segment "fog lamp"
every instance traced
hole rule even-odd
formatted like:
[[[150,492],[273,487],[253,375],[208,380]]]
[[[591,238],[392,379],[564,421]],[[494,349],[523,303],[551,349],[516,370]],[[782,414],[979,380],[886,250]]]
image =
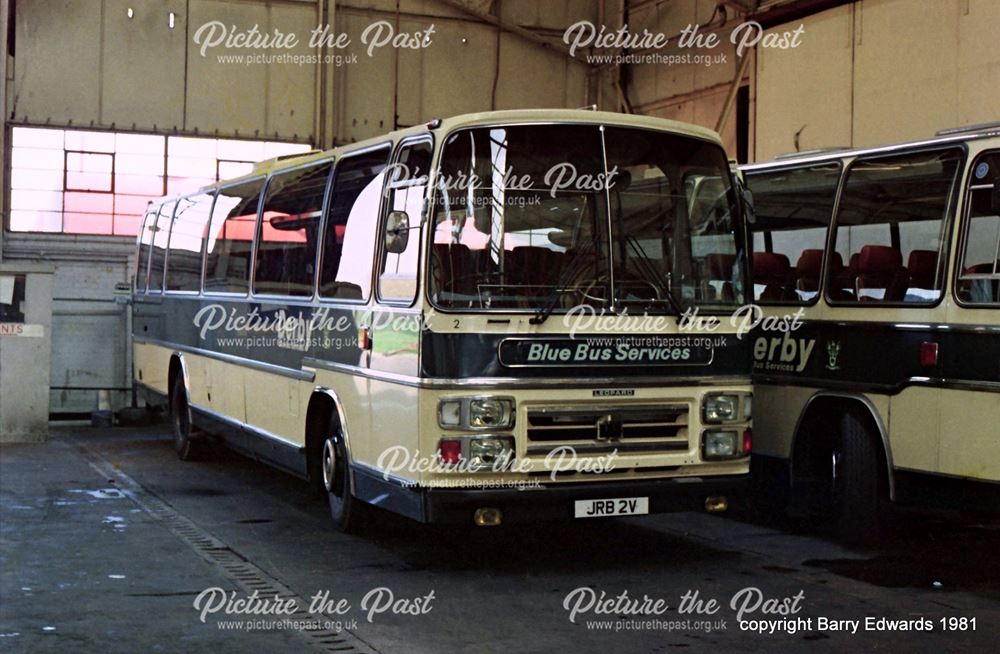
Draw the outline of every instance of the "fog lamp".
[[[703,437],[702,450],[703,458],[707,460],[713,460],[735,458],[742,455],[738,443],[738,436],[737,431],[727,430],[704,431]]]
[[[485,437],[474,437],[469,440],[469,451],[470,467],[475,469],[480,468],[490,468],[499,472],[513,457],[513,438],[487,436]]]

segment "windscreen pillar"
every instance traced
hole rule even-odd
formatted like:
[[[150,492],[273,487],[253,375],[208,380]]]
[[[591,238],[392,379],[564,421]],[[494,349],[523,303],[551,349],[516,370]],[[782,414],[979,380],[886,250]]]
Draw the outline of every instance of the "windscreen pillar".
[[[47,439],[50,396],[51,344],[53,267],[44,264],[8,262],[0,264],[0,443],[43,441]]]

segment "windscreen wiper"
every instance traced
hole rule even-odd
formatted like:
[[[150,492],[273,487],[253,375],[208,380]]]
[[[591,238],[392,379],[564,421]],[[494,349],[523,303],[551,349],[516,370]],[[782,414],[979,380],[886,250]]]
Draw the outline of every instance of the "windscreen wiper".
[[[569,290],[576,290],[563,288],[569,281],[577,276],[583,267],[583,255],[594,249],[593,241],[587,243],[576,252],[568,267],[564,268],[552,291],[530,320],[529,323],[534,325],[543,324],[553,312],[563,294]]]
[[[631,247],[637,258],[637,268],[644,277],[646,281],[659,288],[667,302],[680,320],[683,313],[683,308],[672,291],[668,280],[657,270],[637,239],[633,236],[627,234],[626,243]]]

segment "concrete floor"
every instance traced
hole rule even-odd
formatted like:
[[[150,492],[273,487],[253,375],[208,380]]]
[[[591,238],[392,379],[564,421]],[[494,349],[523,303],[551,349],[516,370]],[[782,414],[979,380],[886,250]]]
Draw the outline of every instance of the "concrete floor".
[[[891,541],[866,551],[851,551],[824,540],[777,530],[755,515],[723,517],[690,514],[493,529],[434,530],[381,514],[362,538],[336,534],[329,525],[325,502],[311,497],[305,483],[226,451],[200,462],[179,462],[161,428],[57,430],[46,444],[3,446],[0,454],[0,650],[32,652],[249,651],[506,652],[662,652],[680,648],[711,651],[993,651],[1000,629],[999,524],[960,524],[904,518]],[[193,604],[200,592],[215,586],[244,598],[253,588],[306,604],[318,591],[351,604],[344,614],[330,617],[329,629],[344,629],[339,638],[292,629],[225,629],[231,616],[208,614],[203,624]],[[656,624],[602,627],[591,621],[616,620],[615,615],[581,615],[571,624],[563,599],[576,588],[664,599],[669,607]],[[754,634],[741,629],[729,599],[752,586],[769,598],[802,597],[797,616],[813,622],[798,633]],[[856,634],[818,629],[819,618],[863,620],[868,616],[896,620],[926,617],[936,622],[934,632],[860,631]],[[378,587],[398,601],[433,596],[422,615],[369,614],[361,607],[364,596]],[[678,615],[677,602],[689,590],[722,604],[714,616]],[[976,631],[945,632],[937,620],[950,615],[976,619]]]

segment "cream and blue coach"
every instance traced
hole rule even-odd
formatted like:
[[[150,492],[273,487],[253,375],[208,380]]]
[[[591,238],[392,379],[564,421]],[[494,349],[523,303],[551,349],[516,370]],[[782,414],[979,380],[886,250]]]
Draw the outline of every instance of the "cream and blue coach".
[[[700,507],[719,511],[748,474],[751,431],[750,345],[729,319],[747,299],[742,197],[715,132],[666,120],[585,111],[537,110],[486,113],[441,120],[336,149],[261,164],[249,175],[151,204],[139,237],[133,306],[134,378],[149,401],[168,403],[178,455],[195,456],[208,432],[243,451],[307,479],[328,495],[335,524],[350,530],[370,504],[426,522],[464,522],[488,525],[533,518],[626,515]]]

